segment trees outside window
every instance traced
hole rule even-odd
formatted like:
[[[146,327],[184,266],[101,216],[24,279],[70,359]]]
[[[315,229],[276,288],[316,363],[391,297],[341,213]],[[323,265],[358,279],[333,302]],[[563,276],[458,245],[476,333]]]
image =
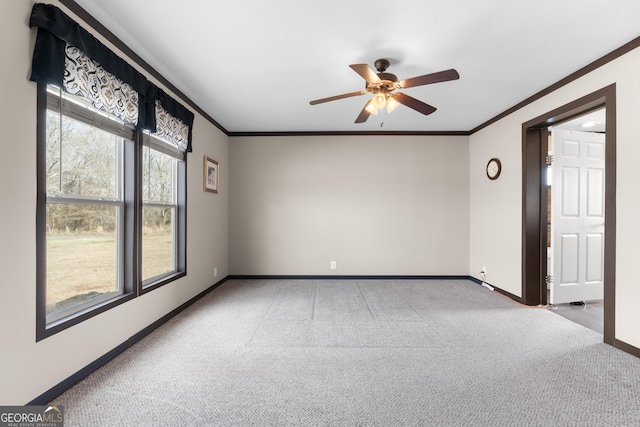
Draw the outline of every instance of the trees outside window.
[[[186,170],[184,154],[162,139],[140,131],[108,114],[97,110],[84,100],[64,93],[60,89],[49,87],[38,95],[47,98],[41,104],[46,106],[38,125],[45,127],[40,133],[38,154],[45,159],[39,160],[39,191],[38,220],[39,268],[44,273],[38,275],[39,338],[45,337],[102,311],[186,274],[185,232],[186,228]]]

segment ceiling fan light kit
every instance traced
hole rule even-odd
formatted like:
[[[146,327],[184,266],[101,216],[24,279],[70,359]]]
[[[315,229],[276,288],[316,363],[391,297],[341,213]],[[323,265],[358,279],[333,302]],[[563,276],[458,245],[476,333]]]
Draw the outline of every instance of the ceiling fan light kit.
[[[391,113],[400,103],[425,115],[433,113],[436,108],[401,92],[392,93],[397,89],[402,89],[459,79],[459,74],[455,69],[451,69],[398,81],[396,75],[385,71],[391,63],[385,59],[377,59],[374,64],[378,72],[374,72],[367,64],[353,64],[349,66],[365,80],[365,90],[309,101],[313,105],[366,94],[374,94],[373,98],[368,101],[356,119],[354,123],[364,123],[371,114],[375,115],[382,109],[386,108],[387,112]]]
[[[365,105],[365,110],[371,114],[377,115],[378,111],[382,109],[386,109],[388,113],[391,113],[400,103],[394,99],[394,95],[392,94],[379,92]]]

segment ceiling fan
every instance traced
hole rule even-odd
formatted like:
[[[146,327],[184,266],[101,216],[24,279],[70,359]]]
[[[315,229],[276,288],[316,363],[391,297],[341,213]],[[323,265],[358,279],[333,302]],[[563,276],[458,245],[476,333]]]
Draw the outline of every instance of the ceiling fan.
[[[366,80],[365,90],[363,90],[310,101],[312,105],[370,93],[375,96],[368,101],[356,119],[354,123],[364,123],[371,114],[375,114],[385,107],[389,113],[400,104],[407,106],[425,115],[433,113],[436,108],[401,92],[393,92],[397,89],[402,89],[459,79],[459,74],[455,69],[451,69],[398,81],[396,75],[385,72],[391,63],[385,59],[377,59],[374,65],[379,73],[375,73],[367,64],[355,64],[349,65],[353,70]]]

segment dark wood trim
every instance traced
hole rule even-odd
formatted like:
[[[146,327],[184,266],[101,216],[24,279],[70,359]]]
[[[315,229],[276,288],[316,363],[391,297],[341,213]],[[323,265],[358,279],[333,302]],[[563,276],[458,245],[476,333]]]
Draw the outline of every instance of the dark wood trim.
[[[538,305],[543,301],[546,288],[544,277],[546,273],[546,248],[547,244],[546,221],[547,196],[542,174],[545,167],[544,159],[548,142],[547,130],[549,126],[592,111],[605,106],[607,116],[605,147],[605,225],[604,306],[604,342],[615,346],[615,310],[616,220],[616,87],[615,83],[533,119],[522,124],[523,182],[523,193],[522,292],[524,303],[528,305]]]
[[[374,131],[366,132],[352,132],[348,131],[342,132],[231,132],[227,134],[230,136],[284,136],[337,135],[445,135],[472,135],[496,122],[572,82],[639,47],[640,47],[640,37],[638,37],[587,65],[555,83],[540,91],[485,122],[468,131],[446,131],[404,132],[378,132]]]
[[[138,297],[139,293],[138,285],[141,268],[141,239],[142,228],[140,225],[142,221],[142,169],[141,164],[142,132],[135,131],[131,142],[124,142],[123,152],[124,170],[123,182],[124,186],[124,219],[123,224],[124,230],[123,234],[124,238],[123,244],[124,254],[122,261],[124,272],[123,284],[125,293],[131,293]]]
[[[229,132],[228,137],[257,137],[280,136],[414,136],[418,135],[435,136],[468,136],[471,134],[466,131],[317,131],[313,132]]]
[[[639,358],[640,358],[640,348],[638,348],[620,340],[616,340],[611,344],[615,347],[630,354]]]
[[[158,81],[212,124],[225,134],[229,135],[228,131],[180,90],[157,71],[102,24],[77,3],[75,0],[60,0],[60,3],[90,26],[133,61],[140,66],[153,77],[157,79]]]
[[[136,296],[142,295],[142,240],[143,232],[141,224],[143,224],[143,210],[142,206],[143,194],[143,175],[142,171],[143,147],[143,132],[134,132],[133,144],[134,174],[125,178],[125,182],[134,182],[133,195],[133,199],[129,202],[133,209],[135,218],[133,226],[132,238],[125,243],[128,245],[133,244],[132,252],[128,256],[135,261],[132,266],[133,272],[133,280]]]
[[[522,298],[502,289],[495,286],[490,283],[486,282],[483,281],[477,278],[470,276],[469,275],[468,279],[473,282],[479,285],[481,285],[484,283],[488,284],[493,290],[494,291],[508,297],[509,298],[519,303],[524,304]]]
[[[568,84],[580,78],[610,62],[626,54],[640,46],[640,37],[638,37],[571,74],[550,86],[542,90],[489,120],[470,130],[469,133],[473,134],[483,129],[507,116],[516,111],[526,106]]]
[[[126,342],[114,348],[79,371],[64,380],[26,404],[27,405],[45,405],[52,401],[78,383],[90,374],[102,367],[129,348],[131,346]]]
[[[221,285],[229,279],[225,277],[208,288],[146,327],[141,330],[108,352],[47,391],[26,404],[27,405],[44,405],[50,402],[69,389],[93,372],[100,368],[135,344],[172,318]]]
[[[605,265],[604,278],[605,282],[604,293],[604,343],[615,345],[616,329],[615,331],[616,289],[616,245],[617,215],[616,211],[617,189],[617,135],[616,88],[615,83],[607,88],[606,100],[605,157],[605,191],[606,195],[605,204]]]
[[[247,279],[245,280],[255,279],[288,280],[294,279],[297,280],[468,280],[472,278],[466,275],[428,275],[424,276],[420,275],[393,275],[387,276],[365,275],[229,275],[226,279],[230,280]]]
[[[476,283],[476,284],[480,284],[480,286],[483,282],[482,280],[472,276],[469,276],[468,279]]]
[[[130,337],[127,341],[131,346],[145,337],[172,318],[173,317],[186,309],[203,297],[229,280],[229,276],[227,276],[200,293],[162,317],[140,331]]]
[[[294,279],[301,280],[468,280],[482,286],[483,281],[472,276],[462,275],[395,275],[385,276],[363,275],[342,275],[338,276],[334,275],[230,275],[227,279],[248,279],[246,280],[257,279],[286,280]],[[488,283],[495,291],[508,297],[519,303],[524,303],[522,298],[503,290]]]
[[[541,256],[543,247],[540,243],[542,238],[540,224],[544,221],[541,216],[546,203],[542,203],[542,175],[541,157],[546,146],[546,128],[541,129],[523,125],[522,159],[523,181],[522,214],[522,238],[522,302],[528,305],[541,305],[540,288],[529,284],[534,283],[539,284],[544,282],[544,273],[542,269],[543,258],[546,265],[546,256]],[[546,230],[544,234],[546,242]]]
[[[110,31],[83,8],[74,0],[60,0],[60,3],[90,26],[166,87],[211,123],[228,136],[232,137],[249,136],[304,136],[343,135],[347,136],[356,135],[433,135],[437,136],[452,135],[468,136],[474,134],[514,112],[568,84],[604,65],[639,47],[640,47],[640,37],[634,39],[584,67],[508,109],[496,116],[468,131],[401,131],[397,132],[389,131],[375,131],[361,132],[357,131],[297,132],[230,132],[221,125],[152,67]]]
[[[491,285],[492,286],[494,291],[501,294],[506,296],[513,300],[522,304],[524,304],[524,303],[523,299],[509,292],[495,286]]]
[[[46,174],[40,171],[47,171],[46,158],[46,126],[41,125],[46,122],[46,110],[47,100],[46,85],[42,84],[37,84],[37,125],[36,129],[37,135],[36,141],[37,167],[36,220],[36,342],[48,336],[46,333],[46,187]]]

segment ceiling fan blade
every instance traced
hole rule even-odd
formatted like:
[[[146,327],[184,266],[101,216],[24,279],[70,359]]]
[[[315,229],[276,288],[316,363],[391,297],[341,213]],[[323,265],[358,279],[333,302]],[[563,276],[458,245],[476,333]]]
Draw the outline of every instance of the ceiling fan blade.
[[[325,98],[310,101],[310,104],[313,105],[332,101],[350,97],[362,95],[367,93],[366,89],[361,91],[359,91],[343,94]]]
[[[381,81],[377,74],[366,64],[351,64],[349,66],[369,83],[380,83]]]
[[[436,111],[436,108],[430,105],[416,99],[403,93],[399,92],[393,95],[393,97],[396,101],[409,107],[425,115],[431,114]]]
[[[459,79],[459,73],[454,69],[450,69],[448,70],[442,71],[421,76],[406,79],[399,82],[400,88],[407,88],[424,85]]]
[[[370,113],[366,108],[369,104],[372,101],[368,101],[365,105],[365,106],[362,110],[359,115],[356,119],[354,123],[365,123],[370,115]]]

